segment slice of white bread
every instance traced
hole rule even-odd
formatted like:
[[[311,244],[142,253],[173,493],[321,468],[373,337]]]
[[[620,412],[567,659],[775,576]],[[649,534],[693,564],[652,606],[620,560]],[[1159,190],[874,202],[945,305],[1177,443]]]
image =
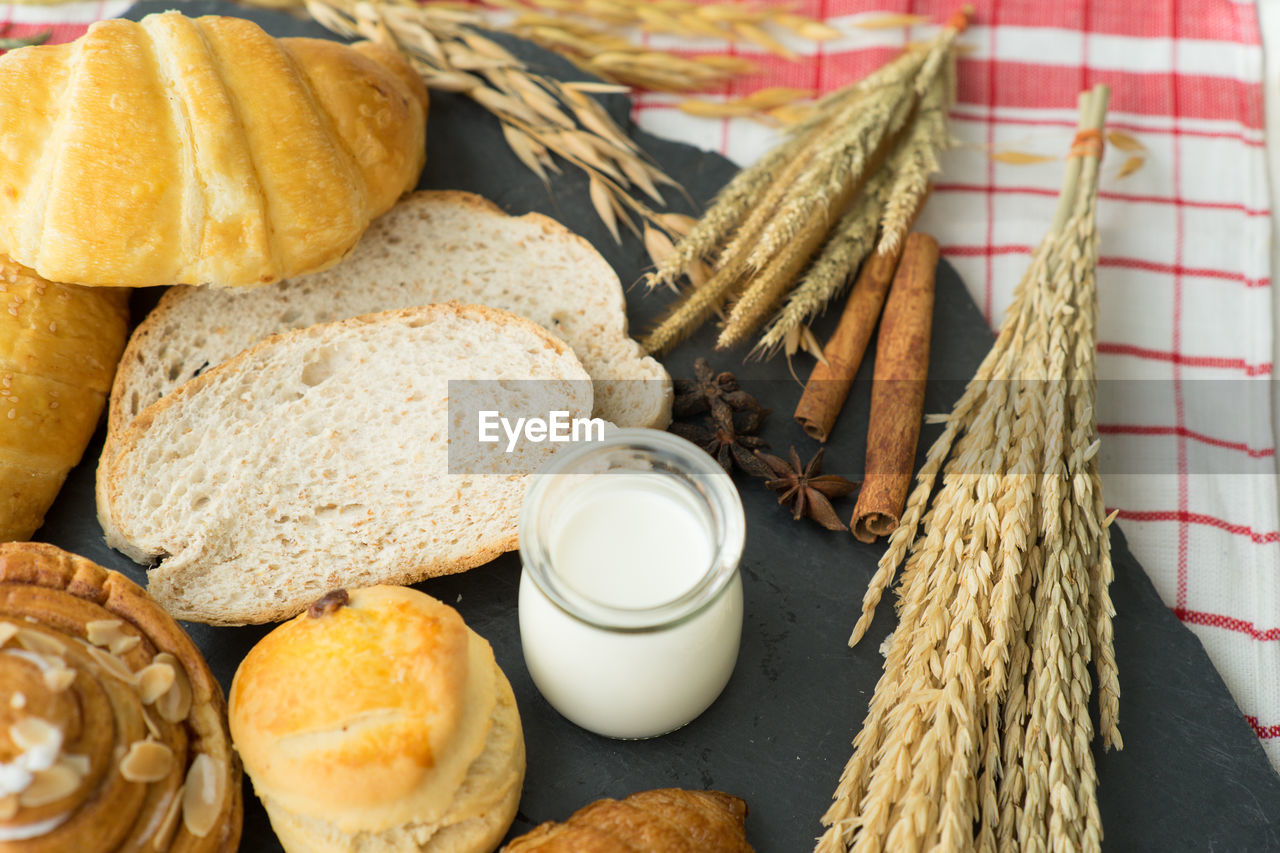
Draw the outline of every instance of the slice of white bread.
[[[457,438],[468,430],[449,404],[451,380],[505,380],[483,383],[489,407],[514,416],[561,410],[582,418],[592,411],[592,382],[572,351],[559,339],[522,317],[489,307],[445,303],[368,315],[279,334],[201,374],[140,413],[130,426],[108,437],[97,471],[97,510],[108,544],[141,563],[150,563],[149,591],[174,617],[217,624],[257,623],[290,617],[332,588],[407,583],[480,565],[516,546],[516,521],[528,475],[489,471],[533,470],[557,445],[523,442],[513,453],[471,458],[477,447]]]
[[[504,309],[528,318],[566,340],[596,382],[594,415],[621,426],[665,428],[670,420],[671,382],[664,368],[628,336],[624,296],[616,273],[588,242],[547,217],[535,213],[513,218],[479,195],[453,191],[422,191],[412,194],[375,222],[348,257],[330,270],[251,290],[172,287],[135,331],[121,359],[109,403],[109,430],[120,431],[143,409],[208,367],[217,365],[271,334],[362,314],[452,300]]]

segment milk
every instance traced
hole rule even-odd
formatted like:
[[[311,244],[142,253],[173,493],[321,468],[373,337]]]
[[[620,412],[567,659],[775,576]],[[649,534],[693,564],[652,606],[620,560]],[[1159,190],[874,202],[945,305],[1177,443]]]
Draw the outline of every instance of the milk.
[[[685,490],[665,477],[649,473],[618,472],[592,478],[576,490],[555,513],[550,538],[553,569],[570,586],[596,602],[622,608],[645,608],[669,602],[684,594],[709,570],[713,556],[713,543],[705,518]]]
[[[528,558],[520,586],[519,620],[526,664],[540,692],[561,714],[586,729],[615,738],[647,738],[679,728],[705,710],[726,686],[736,661],[742,625],[742,590],[734,559],[732,577],[709,596],[704,593],[718,553],[708,499],[685,481],[655,472],[619,471],[583,477],[574,488],[565,488],[536,534],[548,560],[546,583],[560,586],[570,606],[554,602],[530,575]],[[626,630],[599,626],[611,618],[627,623]]]

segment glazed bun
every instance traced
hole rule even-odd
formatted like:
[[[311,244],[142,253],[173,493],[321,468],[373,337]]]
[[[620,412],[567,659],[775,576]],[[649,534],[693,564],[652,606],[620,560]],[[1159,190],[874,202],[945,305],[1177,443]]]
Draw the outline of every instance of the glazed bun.
[[[457,611],[427,595],[408,588],[381,586],[326,595],[306,612],[273,630],[244,658],[233,681],[229,704],[231,736],[284,848],[291,853],[377,853],[397,851],[464,853],[495,850],[514,818],[525,770],[524,742],[514,695],[487,642],[466,626]]]

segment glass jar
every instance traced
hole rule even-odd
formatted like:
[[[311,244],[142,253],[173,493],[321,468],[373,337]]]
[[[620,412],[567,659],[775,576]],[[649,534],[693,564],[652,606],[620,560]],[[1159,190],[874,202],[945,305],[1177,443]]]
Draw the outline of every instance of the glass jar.
[[[613,738],[648,738],[678,729],[702,713],[725,688],[736,662],[742,626],[742,590],[738,567],[746,532],[742,505],[730,477],[700,448],[667,432],[647,429],[617,429],[603,440],[562,450],[530,480],[518,526],[523,569],[519,595],[519,622],[525,661],[539,691],[562,715],[583,728]]]

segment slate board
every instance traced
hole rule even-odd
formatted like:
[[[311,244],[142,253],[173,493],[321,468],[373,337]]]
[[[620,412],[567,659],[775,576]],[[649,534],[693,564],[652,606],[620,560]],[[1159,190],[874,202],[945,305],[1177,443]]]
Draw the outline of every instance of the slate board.
[[[528,749],[528,771],[514,835],[544,820],[561,819],[591,800],[661,786],[722,789],[749,801],[748,838],[761,853],[809,850],[882,667],[877,645],[892,629],[892,608],[883,602],[866,641],[850,650],[845,641],[882,547],[860,545],[850,537],[791,521],[756,480],[738,479],[749,524],[742,570],[746,612],[740,659],[727,689],[707,712],[684,729],[652,741],[618,742],[590,734],[563,720],[538,694],[522,661],[516,617],[519,558],[513,553],[463,575],[426,582],[417,587],[457,607],[469,624],[490,642],[518,697]],[[1121,721],[1125,750],[1098,755],[1099,794],[1108,850],[1280,850],[1280,781],[1198,641],[1165,607],[1117,529],[1114,533],[1116,644],[1122,690]],[[634,237],[616,246],[590,207],[583,179],[568,167],[549,193],[505,147],[496,120],[462,97],[433,93],[428,129],[428,159],[420,187],[480,192],[514,215],[534,210],[550,215],[586,237],[607,257],[626,286],[637,281],[648,260]],[[954,271],[944,263],[939,271],[927,411],[947,411],[991,343],[991,334]],[[689,376],[694,358],[710,354],[716,367],[734,370],[773,412],[762,433],[777,451],[794,444],[807,457],[816,447],[789,418],[801,390],[782,361],[742,364],[740,355],[713,355],[709,329],[678,348],[665,362],[674,376]],[[105,546],[95,515],[92,477],[103,436],[98,434],[37,536],[146,582],[143,570]],[[635,132],[642,145],[688,192],[692,201],[671,193],[672,208],[688,212],[711,197],[735,170],[723,157]],[[860,476],[869,398],[868,363],[827,451],[828,470]],[[186,625],[226,689],[242,656],[270,627],[220,628]],[[183,3],[185,14],[232,14],[254,19],[275,35],[332,36],[319,26],[280,14],[214,2]],[[247,780],[243,851],[280,850]],[[513,39],[502,39],[518,54],[563,79],[583,79],[583,74],[555,56]],[[627,298],[633,328],[645,328],[667,300],[631,286]],[[621,124],[629,126],[627,99],[614,95],[603,100]],[[143,2],[126,13],[131,19],[173,7],[170,2]],[[134,317],[155,301],[156,292],[139,292]],[[816,330],[824,338],[835,319],[829,316]],[[921,453],[937,432],[926,428]]]

